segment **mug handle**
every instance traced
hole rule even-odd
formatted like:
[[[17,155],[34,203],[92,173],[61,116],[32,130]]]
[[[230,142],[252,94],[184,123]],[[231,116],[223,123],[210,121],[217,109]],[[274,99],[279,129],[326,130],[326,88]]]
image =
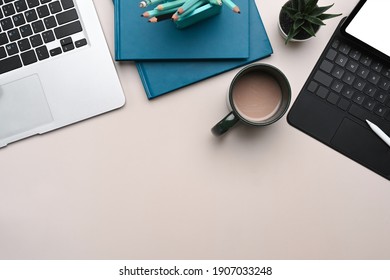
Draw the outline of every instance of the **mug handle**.
[[[211,131],[215,136],[219,136],[225,133],[239,121],[239,118],[232,112],[229,113],[229,114],[214,126],[211,130]]]

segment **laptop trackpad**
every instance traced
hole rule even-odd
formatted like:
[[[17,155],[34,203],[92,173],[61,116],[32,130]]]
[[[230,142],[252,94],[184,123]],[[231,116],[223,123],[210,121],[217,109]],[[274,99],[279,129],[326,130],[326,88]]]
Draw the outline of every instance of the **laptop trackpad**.
[[[34,75],[3,85],[0,85],[0,139],[4,139],[8,137],[28,131],[53,121],[52,115],[38,75]]]
[[[390,177],[390,147],[381,140],[374,132],[345,117],[342,123],[336,133],[331,142],[336,148],[350,156],[355,160],[370,168],[388,178]]]

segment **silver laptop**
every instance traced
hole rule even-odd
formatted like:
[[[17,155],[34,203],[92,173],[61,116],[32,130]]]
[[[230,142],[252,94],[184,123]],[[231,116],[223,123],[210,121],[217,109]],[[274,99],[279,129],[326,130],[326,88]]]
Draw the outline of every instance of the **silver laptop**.
[[[30,136],[47,132],[123,106],[125,101],[123,92],[112,61],[92,0],[0,0],[0,148],[10,143]]]

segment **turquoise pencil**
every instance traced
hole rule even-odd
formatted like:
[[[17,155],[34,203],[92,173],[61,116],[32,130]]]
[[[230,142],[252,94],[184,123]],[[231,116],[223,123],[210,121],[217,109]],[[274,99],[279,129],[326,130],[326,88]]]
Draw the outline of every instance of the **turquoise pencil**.
[[[223,0],[221,1],[225,4],[236,13],[240,13],[240,9],[239,8],[235,3],[230,0]]]
[[[170,8],[172,9],[160,10],[154,9],[146,12],[141,15],[144,17],[148,17],[148,18],[152,17],[156,17],[162,15],[173,13],[176,11],[176,8]]]
[[[189,8],[185,10],[182,14],[179,15],[179,20],[185,18],[185,16],[186,16],[191,13],[198,8],[203,5],[207,3],[206,2],[202,0],[200,0]]]
[[[161,4],[156,7],[156,9],[160,10],[171,9],[169,8],[174,8],[178,7],[182,5],[187,1],[185,0],[175,0],[177,1],[172,1]]]
[[[223,2],[222,4],[222,0],[209,0],[209,2],[210,4],[222,6]]]
[[[185,10],[189,8],[199,1],[201,0],[188,0],[177,10],[178,14],[182,14]]]

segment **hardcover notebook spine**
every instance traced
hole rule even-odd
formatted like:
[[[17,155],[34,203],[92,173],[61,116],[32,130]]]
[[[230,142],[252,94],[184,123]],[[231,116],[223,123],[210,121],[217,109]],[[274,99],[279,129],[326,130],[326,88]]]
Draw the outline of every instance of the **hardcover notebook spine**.
[[[114,28],[115,54],[115,60],[120,60],[120,17],[120,1],[118,0],[113,0],[114,4]]]
[[[142,83],[144,87],[144,89],[148,99],[151,99],[155,97],[153,93],[152,94],[151,90],[149,86],[149,82],[146,73],[143,69],[143,67],[141,63],[136,63],[136,66]]]

